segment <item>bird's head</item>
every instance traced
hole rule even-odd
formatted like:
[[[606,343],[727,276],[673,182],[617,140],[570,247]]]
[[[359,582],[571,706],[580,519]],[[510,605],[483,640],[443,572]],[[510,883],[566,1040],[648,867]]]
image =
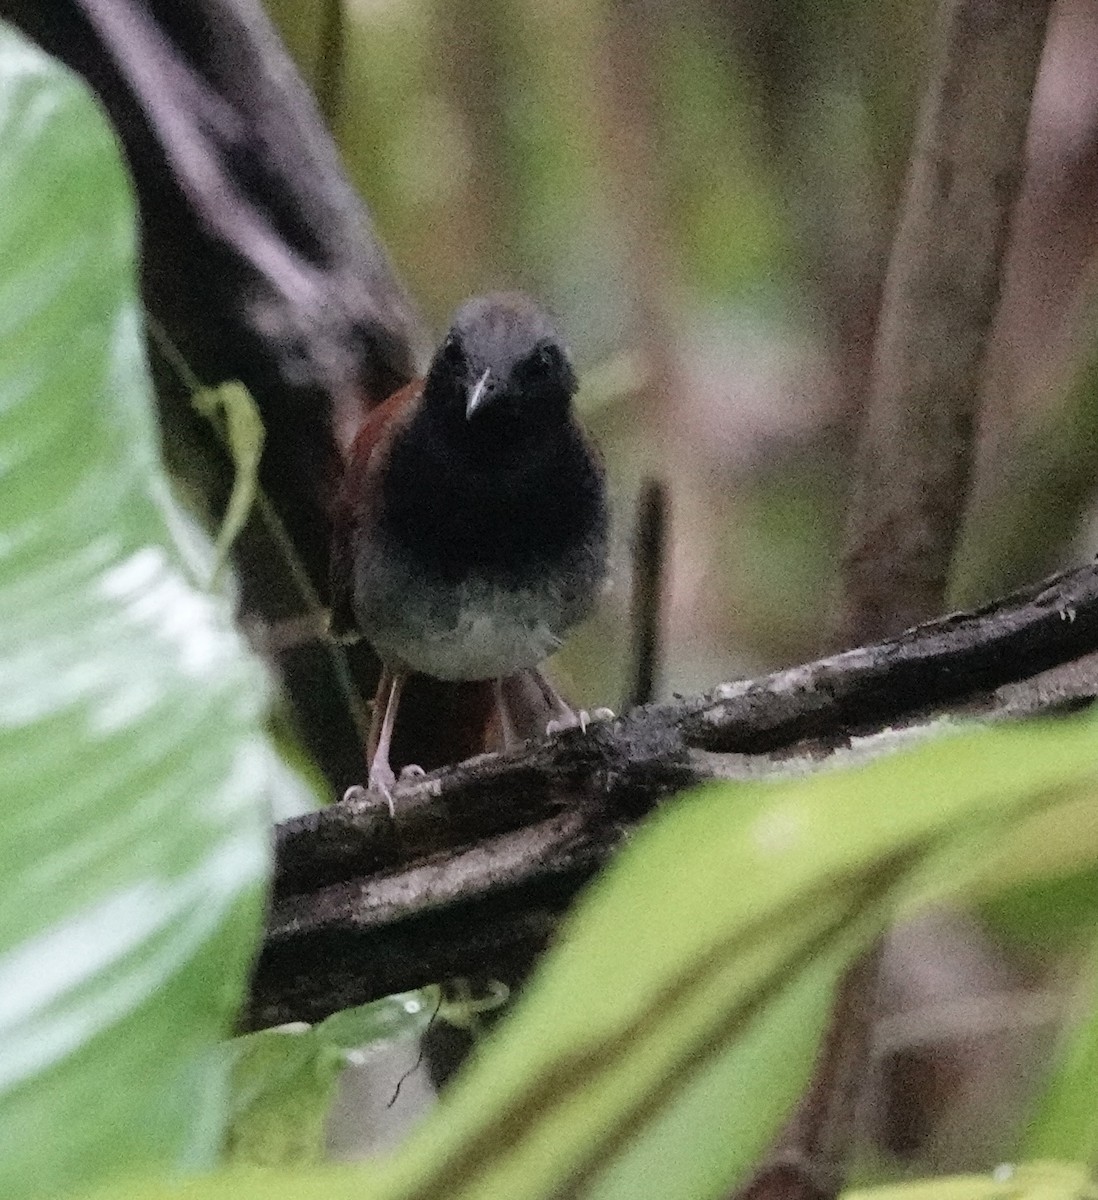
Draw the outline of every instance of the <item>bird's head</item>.
[[[511,453],[518,457],[568,424],[577,381],[563,342],[546,314],[531,300],[518,293],[497,293],[469,300],[457,311],[448,334],[432,360],[424,386],[424,407],[444,424],[452,438],[493,458]]]

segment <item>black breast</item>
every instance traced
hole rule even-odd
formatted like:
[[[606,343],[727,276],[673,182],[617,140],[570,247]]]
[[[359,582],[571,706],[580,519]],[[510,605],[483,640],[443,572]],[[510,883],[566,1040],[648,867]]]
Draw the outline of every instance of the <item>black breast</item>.
[[[576,561],[601,562],[605,552],[607,512],[602,465],[577,428],[569,425],[548,447],[543,446],[518,465],[474,464],[456,456],[434,452],[430,440],[408,431],[394,443],[382,493],[380,533],[396,542],[429,577],[452,585],[474,576],[518,585]]]

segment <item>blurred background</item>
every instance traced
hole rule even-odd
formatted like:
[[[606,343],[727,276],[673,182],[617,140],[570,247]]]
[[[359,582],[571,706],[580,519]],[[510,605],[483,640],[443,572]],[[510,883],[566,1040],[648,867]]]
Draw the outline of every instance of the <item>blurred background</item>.
[[[808,659],[827,650],[858,423],[870,369],[876,309],[933,39],[937,3],[916,0],[266,0],[319,103],[397,266],[435,332],[464,296],[498,286],[526,288],[555,309],[583,376],[582,408],[606,455],[614,487],[621,552],[615,587],[598,617],[572,640],[559,667],[584,702],[620,702],[628,672],[628,548],[633,503],[644,476],[664,478],[671,493],[669,584],[661,694],[693,691]],[[1093,259],[1098,239],[1098,6],[1083,0],[1055,4],[1030,132],[1028,173],[1014,225],[1002,305],[985,377],[977,476],[951,594],[955,605],[976,605],[1098,548],[1098,350]],[[1070,964],[1056,954],[1023,960],[1000,952],[971,920],[944,914],[905,929],[892,941],[885,972],[885,1013],[876,1037],[878,1083],[869,1100],[866,1174],[875,1175],[881,1153],[946,1169],[985,1165],[1027,1100],[1063,1006],[1056,975]],[[356,1153],[362,1100],[337,1119],[333,1152]]]
[[[319,103],[398,268],[436,332],[464,296],[500,285],[528,289],[554,308],[585,380],[581,406],[609,461],[623,558],[605,610],[562,655],[561,671],[584,701],[613,702],[623,691],[626,669],[627,546],[638,481],[656,473],[669,483],[672,503],[670,586],[662,692],[690,691],[810,658],[826,649],[858,416],[869,370],[877,302],[933,37],[936,3],[918,0],[378,0],[266,0]],[[1097,434],[1091,264],[1098,230],[1098,11],[1088,0],[1056,4],[1031,132],[1029,173],[1014,232],[1005,297],[987,379],[978,481],[953,591],[958,605],[982,601],[1091,551]]]

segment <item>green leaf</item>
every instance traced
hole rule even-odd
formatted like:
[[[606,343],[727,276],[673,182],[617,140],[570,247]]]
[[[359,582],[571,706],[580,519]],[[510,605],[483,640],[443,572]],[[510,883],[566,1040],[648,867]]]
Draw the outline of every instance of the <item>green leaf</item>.
[[[216,585],[227,563],[230,550],[247,522],[257,494],[259,468],[265,437],[265,432],[259,411],[251,394],[242,383],[232,381],[198,391],[192,401],[196,409],[211,421],[224,439],[234,464],[234,481],[215,544],[215,568],[211,587]]]
[[[391,1160],[354,1171],[285,1175],[280,1181],[235,1175],[188,1185],[187,1200],[300,1200],[323,1195],[326,1200],[487,1200],[497,1198],[660,1196],[661,1200],[704,1200],[724,1196],[756,1163],[806,1078],[835,983],[844,969],[900,911],[930,899],[977,897],[1098,857],[1098,839],[1088,824],[1050,848],[1028,845],[1025,833],[1058,826],[1096,795],[1095,722],[1090,718],[951,736],[890,759],[791,783],[708,787],[671,803],[645,826],[578,905],[525,994],[443,1097],[438,1110]],[[961,1181],[958,1196],[1026,1194],[988,1191],[989,1180]],[[171,1195],[156,1188],[132,1195]]]
[[[96,1193],[94,1200],[263,1200],[373,1200],[379,1193],[369,1186],[370,1168],[331,1168],[279,1175],[255,1170],[229,1173],[185,1186],[137,1182]],[[913,1182],[844,1192],[841,1200],[1098,1200],[1098,1189],[1084,1168],[1070,1163],[1036,1162],[1015,1166],[1006,1164],[986,1175],[940,1177]],[[633,1194],[640,1200],[661,1196],[656,1190]]]
[[[1076,872],[1033,881],[1004,891],[981,905],[979,912],[992,936],[1023,951],[1035,951],[1043,956],[1067,952],[1087,939],[1098,921],[1098,869],[1092,868]]]
[[[962,1176],[938,1178],[911,1183],[860,1190],[844,1193],[843,1200],[1098,1200],[1098,1190],[1090,1180],[1085,1169],[1073,1164],[1054,1162],[1036,1162],[1016,1167],[1007,1165],[986,1176]]]
[[[440,1112],[395,1160],[393,1177],[412,1197],[551,1196],[567,1181],[573,1195],[644,1195],[646,1170],[679,1157],[679,1168],[659,1183],[664,1200],[721,1195],[756,1162],[805,1077],[833,983],[855,954],[904,906],[921,899],[994,888],[995,848],[1011,827],[1095,791],[1095,727],[1090,721],[960,735],[864,768],[787,785],[712,787],[680,800],[643,829],[577,910],[559,947],[499,1034],[443,1098]],[[1059,866],[1034,849],[1031,862],[1010,842],[1012,882]],[[1088,843],[1076,838],[1076,858]]]
[[[1083,968],[1082,979],[1081,1012],[1059,1048],[1049,1080],[1026,1132],[1022,1151],[1027,1158],[1062,1158],[1083,1162],[1092,1167],[1098,1164],[1098,940],[1093,940]]]
[[[228,1148],[230,1161],[265,1166],[315,1163],[322,1159],[326,1121],[340,1074],[351,1056],[368,1048],[423,1034],[438,1007],[436,990],[402,994],[337,1014],[314,1026],[292,1025],[237,1038],[232,1045],[231,1119],[229,1129]]]
[[[1098,912],[1098,866],[1094,864],[1093,848],[1098,839],[1098,807],[1085,792],[1008,830],[994,851],[994,869],[988,872],[998,886],[980,908],[993,931],[1025,947],[1032,947],[1046,954],[1089,942]]]
[[[0,1191],[6,1200],[52,1195],[136,1168],[211,1166],[223,1137],[225,1070],[220,1044],[238,1006],[261,919],[274,759],[261,729],[267,690],[263,674],[235,634],[227,604],[195,586],[210,575],[210,547],[171,503],[159,460],[136,293],[133,205],[113,135],[81,82],[0,25],[0,613],[0,776],[7,787],[0,820]]]

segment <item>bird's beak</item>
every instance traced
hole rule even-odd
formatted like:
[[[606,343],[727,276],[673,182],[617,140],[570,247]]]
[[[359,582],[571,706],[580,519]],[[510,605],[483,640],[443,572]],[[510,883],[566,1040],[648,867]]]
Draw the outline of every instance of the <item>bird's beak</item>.
[[[486,369],[469,392],[466,408],[466,420],[471,419],[478,410],[483,407],[492,394],[489,386],[490,378],[490,369]]]

